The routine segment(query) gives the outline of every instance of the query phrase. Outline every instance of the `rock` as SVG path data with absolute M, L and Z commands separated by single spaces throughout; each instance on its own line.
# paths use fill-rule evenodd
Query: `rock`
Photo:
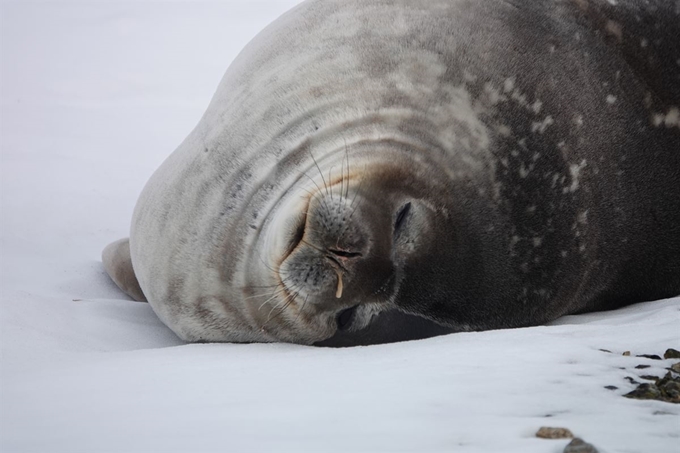
M 680 373 L 680 362 L 679 362 L 670 366 L 670 369 L 675 372 L 678 373 Z
M 631 355 L 630 351 L 626 351 L 621 355 L 625 356 L 629 356 Z
M 559 439 L 572 438 L 574 437 L 570 430 L 565 428 L 553 427 L 542 427 L 536 432 L 536 437 L 546 439 Z
M 646 384 L 641 384 L 634 390 L 623 396 L 625 397 L 635 399 L 660 399 L 661 393 L 657 386 L 654 384 Z
M 641 369 L 650 368 L 650 365 L 645 365 L 641 364 L 634 367 L 637 369 Z
M 605 349 L 598 349 L 602 352 L 611 353 L 612 351 Z
M 679 404 L 680 402 L 680 378 L 674 378 L 671 373 L 667 373 L 664 377 L 660 379 L 656 382 L 656 386 L 660 389 L 662 400 L 667 402 Z
M 617 390 L 618 388 L 618 387 L 611 385 L 607 385 L 609 386 L 605 386 L 604 388 L 610 390 Z
M 647 359 L 657 360 L 661 360 L 661 357 L 657 355 L 642 354 L 640 355 L 636 355 L 636 357 L 649 358 Z
M 680 359 L 680 351 L 670 348 L 669 347 L 664 354 L 664 359 Z
M 586 442 L 579 438 L 574 438 L 565 448 L 563 451 L 565 453 L 598 453 L 598 450 L 592 445 Z

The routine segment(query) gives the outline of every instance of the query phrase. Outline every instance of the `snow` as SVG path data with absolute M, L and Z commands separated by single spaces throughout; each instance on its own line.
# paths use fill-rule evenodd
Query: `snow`
M 274 451 L 561 452 L 567 440 L 540 440 L 533 436 L 540 426 L 567 427 L 603 452 L 680 452 L 680 407 L 665 402 L 629 400 L 620 396 L 636 387 L 623 378 L 649 374 L 662 375 L 671 362 L 637 358 L 635 354 L 661 354 L 669 347 L 680 349 L 680 298 L 637 305 L 615 312 L 566 317 L 549 326 L 514 330 L 456 334 L 427 340 L 368 347 L 329 349 L 289 345 L 183 344 L 156 318 L 148 305 L 127 300 L 105 276 L 99 258 L 103 246 L 126 235 L 135 200 L 148 176 L 197 123 L 229 62 L 253 35 L 296 1 L 57 2 L 7 1 L 1 4 L 2 53 L 1 84 L 1 288 L 0 452 L 243 452 Z M 641 371 L 633 368 L 640 363 L 652 366 Z

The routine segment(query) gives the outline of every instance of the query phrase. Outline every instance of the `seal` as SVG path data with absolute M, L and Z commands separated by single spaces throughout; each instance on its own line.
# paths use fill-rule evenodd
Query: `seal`
M 269 342 L 279 341 L 306 344 L 362 344 L 424 337 L 447 332 L 520 327 L 544 323 L 566 314 L 611 309 L 632 303 L 680 294 L 680 40 L 680 1 L 532 0 L 498 1 L 430 0 L 309 0 L 294 8 L 262 31 L 231 64 L 199 125 L 153 175 L 140 196 L 133 215 L 130 238 L 108 246 L 102 259 L 109 274 L 132 298 L 147 299 L 161 320 L 186 341 Z

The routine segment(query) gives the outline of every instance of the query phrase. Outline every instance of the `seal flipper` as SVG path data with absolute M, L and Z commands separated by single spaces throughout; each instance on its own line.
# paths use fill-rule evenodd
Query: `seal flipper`
M 110 244 L 102 251 L 102 262 L 107 273 L 117 286 L 129 296 L 137 301 L 146 302 L 147 300 L 142 291 L 133 269 L 130 255 L 129 238 L 124 238 Z

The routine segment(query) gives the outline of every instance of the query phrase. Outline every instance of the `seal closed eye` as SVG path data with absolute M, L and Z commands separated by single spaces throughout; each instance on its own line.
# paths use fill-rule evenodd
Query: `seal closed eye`
M 411 208 L 411 202 L 407 203 L 401 207 L 397 215 L 394 225 L 394 233 L 398 232 L 407 216 Z

